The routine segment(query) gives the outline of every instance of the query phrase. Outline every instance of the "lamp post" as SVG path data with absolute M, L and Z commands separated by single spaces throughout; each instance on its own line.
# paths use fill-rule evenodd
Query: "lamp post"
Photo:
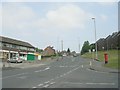
M 93 21 L 94 19 L 94 27 L 95 31 L 94 29 L 95 35 L 95 45 L 96 55 L 96 59 L 95 57 L 96 61 L 98 59 L 97 48 L 96 35 L 96 25 L 95 18 L 92 18 Z

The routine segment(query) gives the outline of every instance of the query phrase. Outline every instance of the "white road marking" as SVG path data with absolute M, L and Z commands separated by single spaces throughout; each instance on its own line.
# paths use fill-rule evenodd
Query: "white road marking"
M 46 70 L 51 69 L 49 68 L 51 67 L 47 67 L 47 68 L 44 69 Z
M 38 72 L 45 71 L 50 69 L 50 67 L 48 67 L 43 70 L 39 70 L 33 72 Z
M 74 84 L 85 84 L 83 83 L 78 83 L 68 82 L 64 82 L 62 83 Z
M 40 84 L 37 86 L 42 86 L 44 84 Z
M 64 82 L 62 83 L 71 84 L 81 84 L 94 85 L 115 85 L 115 83 L 80 83 L 68 82 Z
M 34 88 L 38 88 L 36 87 L 31 87 Z
M 42 87 L 46 88 L 49 87 L 49 84 L 48 84 Z
M 91 60 L 89 65 L 92 66 L 92 63 Z
M 10 77 L 21 76 L 19 75 L 29 74 L 27 73 L 22 73 L 20 74 L 19 74 L 8 76 L 0 78 L 1 79 L 5 79 Z
M 98 85 L 96 84 L 101 85 L 115 85 L 115 83 L 87 83 L 85 84 L 94 85 Z
M 80 66 L 83 68 L 83 65 Z
M 49 83 L 51 81 L 46 81 L 48 82 L 43 82 L 45 83 Z
M 50 83 L 51 85 L 55 83 L 56 82 L 52 82 Z

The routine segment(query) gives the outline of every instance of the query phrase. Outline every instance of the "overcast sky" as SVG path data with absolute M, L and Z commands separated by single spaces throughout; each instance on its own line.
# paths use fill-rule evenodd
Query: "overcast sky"
M 70 48 L 72 50 L 79 51 L 78 43 L 79 44 L 80 42 L 81 48 L 83 44 L 87 39 L 90 43 L 94 43 L 95 39 L 94 38 L 94 23 L 92 19 L 91 18 L 95 16 L 96 20 L 97 39 L 106 37 L 114 32 L 118 31 L 118 3 L 116 2 L 8 2 L 6 1 L 6 2 L 2 2 L 2 11 L 0 15 L 2 15 L 2 24 L 1 21 L 2 27 L 2 36 L 4 36 L 24 41 L 26 41 L 32 44 L 33 46 L 38 47 L 43 49 L 47 46 L 49 45 L 54 46 L 55 49 L 61 50 L 61 40 L 63 40 L 63 46 L 66 51 L 68 49 L 66 48 Z M 20 0 L 18 1 L 22 1 L 24 0 Z M 109 0 L 112 1 L 114 0 Z

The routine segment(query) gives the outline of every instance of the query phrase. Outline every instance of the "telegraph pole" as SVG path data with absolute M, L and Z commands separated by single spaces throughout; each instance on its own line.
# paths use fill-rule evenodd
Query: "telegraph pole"
M 61 40 L 61 49 L 63 52 L 63 40 Z

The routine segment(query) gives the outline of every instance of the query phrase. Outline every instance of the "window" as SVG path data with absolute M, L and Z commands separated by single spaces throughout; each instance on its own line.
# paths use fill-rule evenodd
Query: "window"
M 27 50 L 27 47 L 21 46 L 20 45 L 20 49 L 23 50 Z

